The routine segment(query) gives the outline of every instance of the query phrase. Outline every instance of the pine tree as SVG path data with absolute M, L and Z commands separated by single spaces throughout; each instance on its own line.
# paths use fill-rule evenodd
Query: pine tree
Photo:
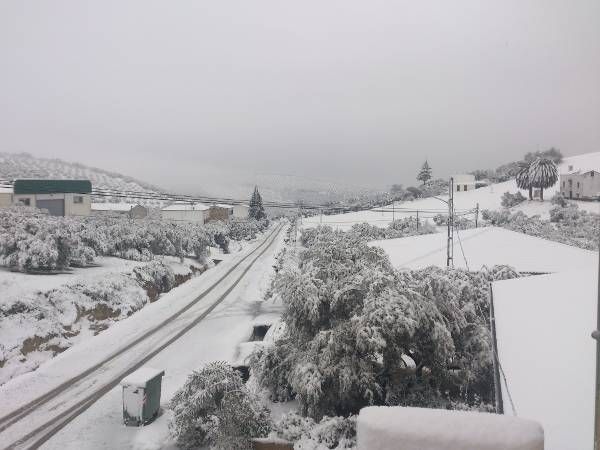
M 421 169 L 417 177 L 417 180 L 422 181 L 423 185 L 425 185 L 432 177 L 432 170 L 428 163 L 427 159 Z
M 266 214 L 263 207 L 262 198 L 259 192 L 256 186 L 252 195 L 249 206 L 249 217 L 256 220 L 260 220 L 266 218 Z

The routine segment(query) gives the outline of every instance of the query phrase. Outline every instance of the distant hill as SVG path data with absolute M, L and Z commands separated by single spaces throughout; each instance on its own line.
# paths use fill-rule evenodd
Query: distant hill
M 49 159 L 35 157 L 27 153 L 20 153 L 16 154 L 0 152 L 0 180 L 13 180 L 19 178 L 45 178 L 68 179 L 89 179 L 96 188 L 135 192 L 161 192 L 160 188 L 125 175 L 96 168 L 86 166 L 82 164 L 68 162 L 58 159 Z M 143 201 L 117 197 L 102 197 L 94 197 L 93 201 L 101 202 L 105 201 L 112 202 L 120 202 L 129 201 L 140 202 L 150 205 L 160 205 L 161 202 L 149 200 Z

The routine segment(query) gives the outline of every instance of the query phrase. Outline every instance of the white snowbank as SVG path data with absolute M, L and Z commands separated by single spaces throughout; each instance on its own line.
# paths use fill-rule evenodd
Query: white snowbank
M 357 450 L 373 449 L 387 450 L 544 450 L 544 432 L 539 424 L 532 421 L 494 414 L 421 408 L 389 407 L 369 407 L 361 409 L 357 423 Z
M 597 279 L 597 261 L 587 269 L 542 276 L 530 277 L 494 282 L 493 288 L 499 359 L 508 383 L 508 390 L 502 385 L 504 408 L 506 414 L 513 414 L 509 396 L 509 391 L 518 415 L 539 421 L 544 427 L 546 439 L 545 450 L 583 449 L 593 449 L 595 364 L 595 342 L 590 336 L 596 325 Z
M 465 256 L 470 270 L 479 270 L 484 265 L 490 267 L 497 264 L 509 265 L 522 272 L 535 272 L 540 273 L 557 272 L 579 268 L 585 268 L 595 264 L 598 253 L 496 227 L 487 227 L 459 231 L 465 257 L 461 251 L 459 240 L 455 233 L 454 250 L 454 267 L 466 268 Z M 419 269 L 433 265 L 442 267 L 446 267 L 446 245 L 447 235 L 443 233 L 371 242 L 370 245 L 382 248 L 388 255 L 394 267 L 401 269 Z

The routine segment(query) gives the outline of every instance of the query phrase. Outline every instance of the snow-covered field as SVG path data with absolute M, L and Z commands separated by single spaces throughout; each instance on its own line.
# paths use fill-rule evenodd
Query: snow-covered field
M 522 278 L 495 282 L 493 288 L 499 358 L 509 387 L 502 385 L 502 390 L 505 413 L 539 421 L 544 427 L 546 450 L 582 449 L 593 449 L 593 437 L 596 345 L 590 334 L 596 328 L 598 263 L 596 262 L 583 269 L 548 275 Z M 515 405 L 513 412 L 509 393 Z
M 454 267 L 467 268 L 466 260 L 469 270 L 478 270 L 485 266 L 490 267 L 498 264 L 509 265 L 521 272 L 543 273 L 558 272 L 577 268 L 584 269 L 594 265 L 597 259 L 597 252 L 590 251 L 497 227 L 487 227 L 459 231 L 460 241 L 455 233 L 454 246 Z M 447 236 L 444 232 L 404 238 L 374 241 L 369 244 L 382 248 L 388 255 L 395 268 L 402 269 L 419 269 L 433 265 L 441 267 L 446 267 L 446 248 Z
M 407 202 L 400 202 L 381 208 L 374 208 L 378 211 L 363 211 L 341 214 L 309 217 L 302 220 L 302 227 L 313 227 L 322 224 L 331 226 L 336 229 L 347 230 L 354 224 L 363 222 L 382 227 L 387 226 L 392 220 L 415 215 L 415 210 L 420 210 L 420 218 L 429 219 L 438 212 L 444 213 L 447 208 L 446 204 L 435 198 L 430 197 Z M 501 209 L 501 197 L 506 192 L 515 193 L 519 191 L 514 180 L 504 182 L 467 192 L 455 192 L 454 201 L 456 212 L 474 209 L 479 204 L 480 210 L 488 209 L 493 210 Z M 536 201 L 526 201 L 510 210 L 515 211 L 522 211 L 528 215 L 540 215 L 544 218 L 548 217 L 551 206 L 550 198 L 559 190 L 559 183 L 544 191 L 545 202 Z M 600 152 L 565 158 L 559 168 L 559 173 L 566 172 L 571 164 L 575 170 L 589 168 L 600 170 Z M 590 212 L 600 213 L 600 202 L 592 202 L 576 201 L 580 208 Z M 440 195 L 440 199 L 447 200 L 449 195 Z M 520 190 L 522 194 L 527 197 L 527 191 Z
M 249 339 L 255 318 L 262 315 L 277 313 L 281 310 L 281 304 L 263 303 L 263 295 L 269 283 L 277 250 L 283 246 L 284 233 L 280 232 L 274 245 L 252 265 L 245 261 L 234 273 L 244 273 L 239 283 L 232 285 L 232 281 L 220 283 L 204 298 L 167 326 L 109 364 L 87 385 L 79 386 L 77 395 L 85 395 L 86 389 L 91 389 L 151 351 L 203 313 L 220 295 L 226 295 L 225 300 L 200 323 L 144 365 L 166 369 L 161 403 L 165 409 L 170 398 L 183 383 L 190 372 L 207 362 L 215 360 L 237 361 L 244 350 L 237 346 Z M 111 354 L 125 343 L 130 342 L 180 309 L 221 278 L 258 244 L 253 244 L 243 251 L 224 261 L 200 277 L 195 278 L 166 294 L 134 315 L 116 324 L 108 330 L 71 348 L 41 366 L 38 370 L 13 379 L 0 388 L 0 403 L 7 412 L 36 397 Z M 169 448 L 173 446 L 168 434 L 168 414 L 163 415 L 150 425 L 142 428 L 127 428 L 122 425 L 122 404 L 120 387 L 115 387 L 45 444 L 43 448 L 77 449 L 84 448 Z M 20 432 L 9 428 L 0 438 L 0 445 L 9 443 Z M 40 421 L 48 420 L 50 412 L 34 412 L 34 419 Z

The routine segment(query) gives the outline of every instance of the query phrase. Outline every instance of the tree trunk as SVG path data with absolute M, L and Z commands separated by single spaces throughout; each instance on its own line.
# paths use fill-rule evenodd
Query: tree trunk
M 540 198 L 543 203 L 544 200 L 543 193 L 544 189 L 542 188 L 540 188 Z
M 533 200 L 533 187 L 531 186 L 529 186 L 529 200 Z

